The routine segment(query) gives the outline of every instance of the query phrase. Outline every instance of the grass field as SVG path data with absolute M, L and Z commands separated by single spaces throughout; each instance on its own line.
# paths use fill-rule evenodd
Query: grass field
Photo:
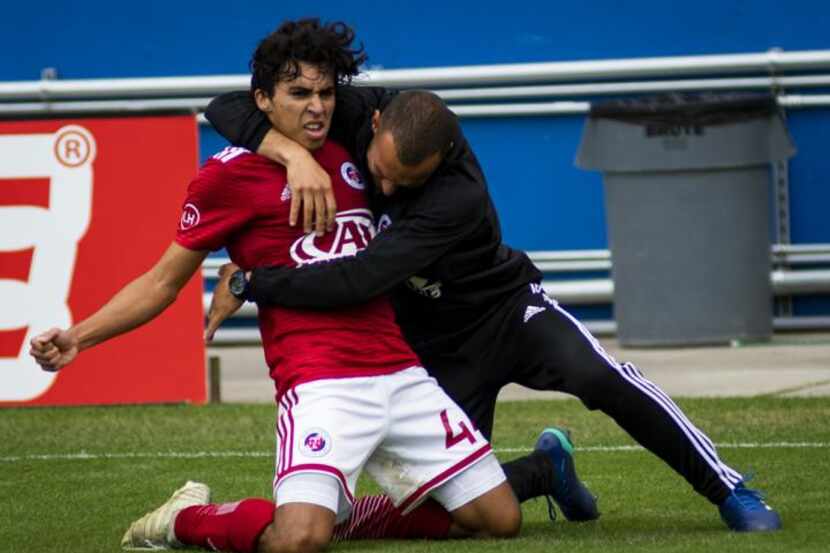
M 435 542 L 358 542 L 336 545 L 336 550 L 462 553 L 469 551 L 666 552 L 718 551 L 830 551 L 830 478 L 830 398 L 800 399 L 754 398 L 681 400 L 680 404 L 720 447 L 721 456 L 735 468 L 757 473 L 751 485 L 762 489 L 782 515 L 786 529 L 775 534 L 744 535 L 727 532 L 714 507 L 693 492 L 685 482 L 647 452 L 631 447 L 634 443 L 603 415 L 586 411 L 577 401 L 539 401 L 500 403 L 493 444 L 502 460 L 508 460 L 530 449 L 540 428 L 555 422 L 573 430 L 580 474 L 599 497 L 602 518 L 592 523 L 548 522 L 544 500 L 525 502 L 522 536 L 515 541 Z M 197 406 L 120 407 L 0 410 L 0 551 L 11 553 L 62 552 L 115 552 L 127 524 L 164 499 L 187 478 L 209 482 L 219 502 L 249 496 L 270 497 L 274 409 L 264 405 Z M 370 482 L 362 482 L 362 492 L 375 492 Z

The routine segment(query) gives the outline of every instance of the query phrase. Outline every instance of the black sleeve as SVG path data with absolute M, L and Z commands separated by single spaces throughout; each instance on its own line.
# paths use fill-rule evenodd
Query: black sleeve
M 206 108 L 205 116 L 217 132 L 234 145 L 241 146 L 253 152 L 257 151 L 271 124 L 265 114 L 259 110 L 249 92 L 245 91 L 234 91 L 219 96 L 213 99 Z M 377 87 L 357 87 L 349 85 L 342 85 L 337 88 L 337 104 L 332 120 L 331 137 L 339 142 L 351 152 L 355 152 L 354 141 L 359 131 L 371 117 L 375 109 L 381 110 L 398 91 Z
M 357 136 L 370 125 L 371 117 L 375 110 L 382 110 L 397 91 L 378 87 L 341 85 L 337 87 L 336 98 L 337 104 L 333 115 L 330 136 L 341 144 L 356 156 L 362 155 L 356 146 Z
M 205 115 L 215 129 L 232 144 L 244 147 L 253 152 L 257 151 L 265 135 L 272 125 L 263 112 L 259 110 L 249 92 L 245 91 L 234 91 L 219 96 L 213 99 L 207 107 Z
M 452 247 L 476 229 L 484 217 L 486 202 L 477 190 L 470 189 L 463 195 L 453 194 L 452 201 L 438 202 L 444 194 L 436 194 L 431 201 L 417 203 L 407 216 L 394 222 L 369 243 L 367 248 L 352 257 L 314 264 L 297 269 L 283 268 L 258 268 L 253 271 L 250 290 L 251 298 L 258 303 L 295 308 L 330 309 L 359 304 L 384 293 L 432 264 Z M 430 182 L 427 186 L 442 186 L 444 183 Z

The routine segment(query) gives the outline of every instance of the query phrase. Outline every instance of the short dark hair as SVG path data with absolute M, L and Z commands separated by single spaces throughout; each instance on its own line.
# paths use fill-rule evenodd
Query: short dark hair
M 435 93 L 424 90 L 412 90 L 399 93 L 393 98 L 382 112 L 379 132 L 391 132 L 396 148 L 398 159 L 403 165 L 412 166 L 420 163 L 437 152 L 443 156 L 449 151 L 459 131 L 458 121 L 455 115 Z
M 278 28 L 261 41 L 253 54 L 249 65 L 252 73 L 251 84 L 251 92 L 261 88 L 270 98 L 277 82 L 297 78 L 300 73 L 299 63 L 303 62 L 319 67 L 325 72 L 333 76 L 336 84 L 350 83 L 352 77 L 358 74 L 360 66 L 367 60 L 362 43 L 356 49 L 351 46 L 355 36 L 353 30 L 343 22 L 321 23 L 318 18 L 308 18 L 295 21 L 284 21 Z

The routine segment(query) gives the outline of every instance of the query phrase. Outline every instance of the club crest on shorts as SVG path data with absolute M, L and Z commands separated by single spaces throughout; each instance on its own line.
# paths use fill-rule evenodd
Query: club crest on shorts
M 321 457 L 326 455 L 331 449 L 331 437 L 325 430 L 318 428 L 312 428 L 307 431 L 303 439 L 301 447 L 305 455 L 313 457 Z
M 363 190 L 365 187 L 365 182 L 361 174 L 355 165 L 350 162 L 344 162 L 341 166 L 341 175 L 346 183 L 353 188 L 359 190 Z

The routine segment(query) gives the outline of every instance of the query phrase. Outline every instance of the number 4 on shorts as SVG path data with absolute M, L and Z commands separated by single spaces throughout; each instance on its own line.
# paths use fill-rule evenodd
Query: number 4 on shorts
M 449 421 L 447 410 L 445 409 L 440 412 L 440 417 L 446 433 L 445 445 L 447 450 L 466 438 L 471 444 L 475 444 L 476 439 L 463 420 L 459 422 L 460 431 L 455 435 Z

